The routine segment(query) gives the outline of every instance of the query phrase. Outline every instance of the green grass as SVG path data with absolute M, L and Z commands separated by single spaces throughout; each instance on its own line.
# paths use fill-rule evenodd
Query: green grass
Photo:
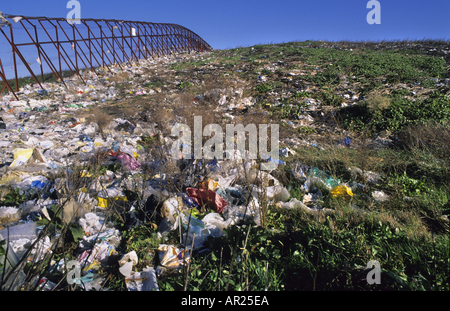
M 432 120 L 437 122 L 444 123 L 450 120 L 450 98 L 441 93 L 436 92 L 423 99 L 412 100 L 401 97 L 398 93 L 388 96 L 390 104 L 382 109 L 371 109 L 366 100 L 353 106 L 341 108 L 338 112 L 343 127 L 349 130 L 364 131 L 362 130 L 370 129 L 372 133 L 386 130 L 398 132 L 407 126 L 425 123 Z

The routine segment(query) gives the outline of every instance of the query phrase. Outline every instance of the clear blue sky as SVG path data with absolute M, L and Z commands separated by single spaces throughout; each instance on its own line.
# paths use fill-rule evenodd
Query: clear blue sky
M 327 40 L 334 41 L 345 40 L 421 39 L 425 38 L 450 40 L 450 1 L 440 0 L 417 1 L 379 0 L 381 7 L 381 24 L 368 25 L 366 17 L 370 10 L 366 8 L 368 0 L 326 1 L 322 0 L 305 1 L 231 0 L 226 1 L 210 0 L 127 0 L 79 0 L 81 7 L 81 18 L 101 18 L 173 23 L 186 27 L 198 34 L 215 49 L 233 48 L 239 46 L 251 46 L 257 44 L 310 40 Z M 66 17 L 70 9 L 66 8 L 67 0 L 1 0 L 0 9 L 3 13 L 31 16 Z

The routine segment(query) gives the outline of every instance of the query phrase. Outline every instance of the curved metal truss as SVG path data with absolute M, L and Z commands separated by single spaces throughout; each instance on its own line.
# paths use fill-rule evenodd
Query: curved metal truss
M 108 65 L 115 64 L 122 68 L 127 62 L 131 65 L 133 61 L 140 59 L 147 59 L 152 57 L 194 51 L 208 51 L 212 50 L 211 46 L 195 33 L 184 27 L 176 24 L 158 23 L 106 19 L 80 19 L 70 23 L 64 18 L 28 17 L 17 15 L 4 14 L 0 14 L 0 31 L 8 43 L 1 46 L 11 46 L 9 57 L 13 73 L 15 84 L 16 93 L 19 89 L 18 81 L 19 75 L 18 70 L 19 66 L 25 67 L 27 73 L 43 88 L 41 82 L 45 81 L 44 73 L 52 73 L 55 78 L 65 85 L 63 77 L 63 71 L 70 71 L 73 75 L 77 75 L 85 83 L 85 78 L 79 73 L 82 68 L 89 69 L 98 74 L 98 68 L 102 66 L 109 69 Z M 6 87 L 13 94 L 13 83 L 9 83 L 0 58 L 0 77 L 5 85 L 0 86 L 0 95 Z M 30 63 L 30 52 L 36 59 L 36 63 Z

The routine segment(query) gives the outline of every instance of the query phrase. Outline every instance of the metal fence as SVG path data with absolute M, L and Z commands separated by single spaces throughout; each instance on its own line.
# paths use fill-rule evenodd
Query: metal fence
M 122 68 L 127 63 L 131 64 L 135 60 L 191 51 L 209 51 L 213 48 L 199 36 L 190 30 L 177 24 L 157 23 L 104 19 L 79 19 L 79 23 L 70 23 L 64 18 L 32 17 L 4 14 L 0 14 L 0 94 L 6 89 L 15 94 L 19 89 L 19 75 L 30 76 L 43 89 L 41 82 L 45 82 L 45 74 L 51 73 L 55 79 L 65 85 L 63 71 L 69 71 L 80 78 L 82 82 L 86 83 L 79 70 L 86 68 L 98 74 L 98 68 L 103 66 L 109 69 L 108 65 L 115 64 Z M 5 71 L 1 56 L 9 61 L 9 72 Z

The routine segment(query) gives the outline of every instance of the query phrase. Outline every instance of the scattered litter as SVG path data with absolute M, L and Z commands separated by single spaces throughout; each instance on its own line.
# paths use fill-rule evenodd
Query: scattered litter
M 372 197 L 373 197 L 375 201 L 380 202 L 385 202 L 390 199 L 389 198 L 389 197 L 385 192 L 381 191 L 376 191 L 372 192 Z
M 266 160 L 284 168 L 289 164 L 291 177 L 301 184 L 304 195 L 300 198 L 291 197 L 290 190 L 271 172 L 262 170 L 257 162 L 246 157 L 244 166 L 238 161 L 212 161 L 206 165 L 204 160 L 188 161 L 186 153 L 180 154 L 179 167 L 181 174 L 172 177 L 167 168 L 174 163 L 160 160 L 152 154 L 164 154 L 173 137 L 164 137 L 156 124 L 151 124 L 153 115 L 137 112 L 146 122 L 138 122 L 138 118 L 125 117 L 105 120 L 105 124 L 90 123 L 88 117 L 80 117 L 73 112 L 88 112 L 97 104 L 115 103 L 128 98 L 132 100 L 163 92 L 165 87 L 155 87 L 143 68 L 154 69 L 159 62 L 170 63 L 174 59 L 164 58 L 144 60 L 137 64 L 99 69 L 101 74 L 85 71 L 86 85 L 76 82 L 77 77 L 65 79 L 70 91 L 66 90 L 61 83 L 48 83 L 25 85 L 18 94 L 21 100 L 15 100 L 9 95 L 0 96 L 0 148 L 3 154 L 0 170 L 0 188 L 13 187 L 3 194 L 23 198 L 17 206 L 0 206 L 0 239 L 9 232 L 8 246 L 10 250 L 7 260 L 13 265 L 29 250 L 42 228 L 38 223 L 45 223 L 55 217 L 56 208 L 64 202 L 64 207 L 58 216 L 61 224 L 68 225 L 78 246 L 76 260 L 85 264 L 80 278 L 85 290 L 102 288 L 107 276 L 102 273 L 112 255 L 120 255 L 119 270 L 129 291 L 159 291 L 157 279 L 166 269 L 181 268 L 189 262 L 193 251 L 202 250 L 208 238 L 221 238 L 227 227 L 252 221 L 261 226 L 261 198 L 267 199 L 269 203 L 283 209 L 302 209 L 312 212 L 322 212 L 328 210 L 321 207 L 324 197 L 318 185 L 323 185 L 332 197 L 351 199 L 354 192 L 364 189 L 361 178 L 373 186 L 379 182 L 382 175 L 357 168 L 349 168 L 353 181 L 348 187 L 325 171 L 295 161 L 297 147 L 308 144 L 325 151 L 317 142 L 290 138 L 277 153 L 281 159 L 270 157 Z M 180 245 L 159 244 L 158 250 L 160 267 L 147 266 L 140 271 L 134 271 L 140 261 L 135 250 L 123 255 L 118 247 L 122 234 L 106 216 L 109 210 L 124 218 L 127 230 L 152 223 L 157 230 L 154 234 L 168 241 L 169 233 L 176 232 L 180 239 Z M 218 89 L 205 94 L 195 94 L 188 99 L 196 105 L 200 105 L 213 100 L 217 111 L 230 120 L 240 120 L 242 115 L 251 113 L 256 102 L 254 98 L 244 96 L 244 88 L 230 90 Z M 41 239 L 29 253 L 26 262 L 39 260 L 54 248 L 61 233 L 59 226 L 52 233 Z M 305 98 L 309 111 L 298 112 L 297 121 L 286 120 L 286 124 L 292 127 L 310 126 L 318 114 L 313 111 L 320 103 L 317 99 Z M 70 178 L 74 164 L 82 166 L 93 162 L 99 164 L 96 170 L 83 168 L 80 172 L 81 186 L 76 190 L 77 181 Z M 119 80 L 125 81 L 130 77 L 139 77 L 142 81 L 138 83 L 127 83 L 121 91 L 116 86 Z M 58 286 L 47 279 L 40 279 L 38 286 L 46 291 Z M 373 191 L 372 196 L 375 201 L 384 202 L 390 197 L 382 191 Z M 283 108 L 282 95 L 273 90 L 271 94 L 280 97 L 269 105 Z M 356 143 L 346 136 L 339 144 L 352 148 Z M 304 73 L 292 72 L 287 79 L 291 82 Z M 377 138 L 372 143 L 388 145 L 389 140 Z M 269 80 L 265 74 L 256 80 L 260 83 Z M 343 96 L 350 102 L 357 99 L 347 94 Z M 63 260 L 53 264 L 62 269 Z M 165 73 L 160 72 L 154 76 L 163 77 Z M 206 69 L 196 74 L 207 73 Z M 268 71 L 275 72 L 273 66 Z M 153 171 L 149 176 L 146 170 Z M 142 189 L 142 192 L 129 189 Z

